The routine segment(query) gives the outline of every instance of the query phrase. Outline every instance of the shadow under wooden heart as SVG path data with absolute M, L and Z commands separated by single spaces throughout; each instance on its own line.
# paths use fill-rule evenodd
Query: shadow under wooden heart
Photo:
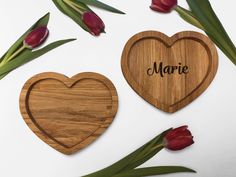
M 190 31 L 181 32 L 171 37 L 169 37 L 162 33 L 154 31 L 145 31 L 134 36 L 129 40 L 124 49 L 121 62 L 123 74 L 130 85 L 141 97 L 156 107 L 166 112 L 173 113 L 187 105 L 199 96 L 208 87 L 215 76 L 218 66 L 218 57 L 216 48 L 209 38 L 199 33 Z M 180 72 L 184 70 L 185 66 L 186 73 Z
M 108 79 L 101 75 L 94 73 L 82 73 L 70 78 L 60 74 L 54 73 L 44 73 L 37 75 L 27 81 L 22 90 L 20 98 L 20 109 L 23 117 L 28 126 L 29 126 L 36 135 L 52 147 L 65 154 L 72 154 L 87 146 L 99 137 L 111 124 L 116 114 L 118 107 L 118 98 L 116 90 L 113 84 Z

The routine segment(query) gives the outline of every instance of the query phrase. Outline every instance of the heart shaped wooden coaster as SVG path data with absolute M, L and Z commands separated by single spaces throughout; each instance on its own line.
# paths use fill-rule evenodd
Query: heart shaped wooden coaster
M 117 112 L 118 106 L 118 98 L 116 89 L 110 80 L 100 74 L 92 73 L 82 73 L 70 78 L 60 74 L 54 73 L 43 73 L 35 76 L 26 82 L 22 90 L 20 97 L 20 107 L 21 113 L 25 121 L 32 131 L 41 139 L 55 149 L 65 154 L 71 154 L 76 152 L 92 143 L 95 140 L 110 126 Z
M 166 112 L 173 113 L 190 103 L 206 90 L 214 78 L 218 67 L 218 57 L 216 48 L 209 38 L 199 33 L 190 31 L 182 32 L 178 33 L 171 37 L 169 37 L 162 33 L 154 31 L 145 31 L 134 36 L 129 40 L 124 49 L 121 63 L 124 76 L 133 89 L 143 98 L 148 102 L 158 108 Z

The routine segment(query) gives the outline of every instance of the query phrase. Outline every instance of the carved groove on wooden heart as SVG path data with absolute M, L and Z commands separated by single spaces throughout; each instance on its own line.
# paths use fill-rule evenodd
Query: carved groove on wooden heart
M 27 81 L 22 90 L 20 97 L 20 107 L 21 113 L 25 121 L 32 131 L 41 139 L 55 149 L 65 154 L 71 154 L 76 152 L 87 146 L 97 139 L 111 124 L 117 112 L 118 106 L 118 98 L 116 89 L 110 80 L 100 74 L 94 73 L 82 73 L 69 78 L 61 74 L 48 72 L 36 75 Z
M 154 31 L 146 31 L 135 35 L 127 42 L 122 55 L 121 65 L 123 73 L 127 81 L 130 85 L 141 97 L 154 106 L 166 112 L 172 113 L 177 111 L 193 101 L 205 91 L 215 77 L 218 67 L 218 56 L 216 48 L 212 41 L 203 34 L 191 31 L 186 31 L 178 33 L 171 37 L 169 37 L 160 32 Z M 185 74 L 181 74 L 177 73 L 164 75 L 163 78 L 158 72 L 151 76 L 147 74 L 149 68 L 153 69 L 155 61 L 158 68 L 162 62 L 163 69 L 166 66 L 187 66 L 189 73 Z

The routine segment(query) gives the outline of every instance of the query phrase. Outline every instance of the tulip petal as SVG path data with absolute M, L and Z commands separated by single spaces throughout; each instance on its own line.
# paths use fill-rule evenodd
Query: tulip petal
M 191 136 L 192 136 L 191 132 L 187 129 L 178 133 L 178 137 Z
M 150 7 L 152 10 L 164 13 L 169 12 L 169 9 L 163 6 L 161 6 L 151 5 Z
M 171 8 L 177 5 L 177 0 L 160 0 L 162 3 L 164 5 L 170 8 Z
M 32 49 L 37 47 L 41 45 L 47 38 L 49 34 L 49 31 L 46 26 L 43 26 L 36 28 L 27 35 L 24 41 L 24 46 L 25 44 L 28 48 Z
M 181 127 L 174 129 L 168 132 L 166 136 L 164 137 L 169 140 L 169 139 L 173 139 L 174 137 L 178 135 L 178 133 L 182 132 L 186 130 L 187 130 L 188 126 L 181 126 Z
M 191 133 L 188 129 L 188 126 L 181 126 L 181 127 L 174 129 L 168 132 L 165 137 L 164 140 L 165 147 L 170 150 L 176 151 L 179 150 L 183 149 L 193 144 L 194 143 L 192 134 Z
M 181 150 L 193 144 L 194 144 L 194 142 L 192 138 L 192 136 L 187 136 L 189 137 L 178 137 L 172 140 L 167 143 L 166 148 L 170 150 L 175 151 Z
M 103 22 L 100 17 L 93 12 L 92 11 L 88 11 L 83 14 L 82 19 L 83 21 L 90 31 L 90 33 L 96 36 L 98 36 L 103 32 L 105 28 L 105 24 Z
M 152 3 L 152 5 L 150 7 L 152 10 L 164 13 L 168 13 L 177 5 L 177 1 L 175 0 L 153 0 Z

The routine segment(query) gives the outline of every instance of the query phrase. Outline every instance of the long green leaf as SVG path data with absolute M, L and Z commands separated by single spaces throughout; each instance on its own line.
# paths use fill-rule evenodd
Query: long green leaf
M 183 8 L 179 6 L 178 5 L 175 9 L 178 14 L 179 14 L 181 18 L 185 20 L 187 22 L 191 24 L 196 27 L 205 31 L 204 27 L 200 24 L 200 23 L 194 16 L 191 11 L 187 11 L 189 10 Z
M 186 172 L 191 173 L 195 173 L 197 172 L 193 170 L 185 167 L 175 166 L 161 166 L 159 167 L 153 167 L 143 168 L 132 170 L 122 173 L 112 176 L 113 177 L 141 177 L 157 175 L 161 175 L 175 173 L 179 173 Z
M 125 13 L 115 8 L 108 5 L 97 0 L 77 0 L 75 1 L 81 2 L 85 4 L 94 6 L 98 8 L 99 8 L 115 13 L 121 14 L 125 14 Z
M 67 15 L 67 14 L 61 6 L 62 5 L 58 3 L 58 0 L 52 0 L 55 5 L 63 14 Z
M 223 26 L 214 11 L 209 1 L 207 0 L 187 0 L 188 3 L 194 15 L 205 29 L 206 33 L 216 44 L 225 54 L 235 65 L 236 63 L 236 49 L 233 43 L 229 37 Z
M 228 53 L 226 48 L 220 43 L 219 42 L 215 36 L 210 33 L 208 33 L 192 13 L 192 12 L 185 9 L 179 6 L 178 5 L 176 9 L 175 9 L 181 17 L 183 19 L 187 22 L 191 24 L 200 29 L 201 29 L 206 32 L 206 33 L 217 46 L 220 46 L 220 48 L 227 56 L 228 57 L 230 58 L 231 57 Z
M 85 4 L 76 0 L 69 0 L 78 8 L 82 8 L 84 10 L 88 11 L 92 11 L 92 9 Z
M 47 26 L 49 20 L 50 14 L 51 13 L 48 13 L 41 18 L 33 25 L 16 41 L 4 55 L 1 59 L 0 62 L 5 58 L 7 58 L 13 54 L 16 50 L 22 46 L 24 38 L 25 38 L 30 31 L 32 31 L 32 29 L 33 29 L 40 26 Z
M 21 66 L 30 61 L 37 58 L 50 51 L 62 45 L 75 40 L 76 39 L 66 39 L 68 40 L 63 40 L 57 41 L 48 45 L 43 48 L 33 52 L 32 51 L 28 49 L 24 51 L 18 56 L 13 60 L 9 62 L 2 67 L 0 69 L 0 76 L 4 75 L 4 74 L 8 73 L 13 70 L 20 66 Z
M 128 165 L 129 165 L 130 161 L 131 163 L 132 161 L 139 153 L 143 151 L 148 144 L 147 144 L 143 146 L 137 150 L 130 154 L 124 158 L 120 160 L 114 164 L 108 167 L 96 172 L 92 173 L 88 175 L 82 176 L 85 177 L 110 177 L 115 174 L 119 172 Z
M 227 38 L 230 39 L 227 33 L 219 19 L 215 13 L 209 1 L 210 0 L 195 0 L 199 6 L 202 10 L 202 15 L 203 13 L 206 18 L 207 18 L 210 23 L 211 21 L 211 25 L 212 25 L 218 30 L 222 32 L 222 35 L 226 35 Z M 190 7 L 192 7 L 191 4 Z M 189 2 L 191 3 L 190 0 Z
M 7 53 L 5 53 L 0 59 L 0 64 L 6 56 Z
M 86 31 L 89 31 L 88 27 L 83 23 L 82 19 L 82 15 L 78 12 L 76 11 L 65 3 L 63 0 L 52 0 L 56 6 L 57 6 L 59 10 L 70 18 Z
M 106 168 L 91 174 L 82 177 L 111 177 L 111 176 L 121 172 L 127 167 L 132 164 L 136 162 L 137 160 L 136 158 L 145 151 L 146 152 L 155 146 L 156 145 L 152 143 L 154 142 L 158 142 L 156 141 L 160 139 L 160 137 L 161 137 L 169 131 L 170 130 L 167 130 L 150 141 L 132 153 L 120 160 L 114 164 Z M 151 148 L 150 145 L 150 144 L 152 144 Z
M 4 78 L 7 74 L 9 74 L 9 72 L 4 74 L 0 76 L 0 80 Z
M 232 45 L 234 46 L 223 26 L 218 18 L 215 13 L 208 0 L 187 0 L 188 3 L 192 11 L 202 25 L 207 27 L 206 31 L 209 33 L 217 34 L 217 36 L 216 37 L 220 39 L 229 40 L 231 44 Z
M 141 165 L 150 159 L 165 147 L 162 146 L 163 142 L 163 139 L 165 135 L 170 129 L 164 132 L 151 142 L 143 151 L 139 154 L 138 155 L 132 162 L 123 169 L 121 170 L 124 171 L 125 171 L 133 169 Z
M 164 148 L 162 147 L 155 149 L 148 153 L 144 156 L 141 158 L 137 159 L 121 170 L 121 172 L 123 172 L 134 169 L 138 167 L 150 159 L 154 156 L 160 151 Z
M 216 38 L 215 36 L 207 32 L 206 33 L 211 40 L 218 46 L 225 55 L 229 58 L 233 57 L 228 53 L 227 48 L 225 48 L 225 46 L 220 43 Z M 232 62 L 234 62 L 233 59 Z

